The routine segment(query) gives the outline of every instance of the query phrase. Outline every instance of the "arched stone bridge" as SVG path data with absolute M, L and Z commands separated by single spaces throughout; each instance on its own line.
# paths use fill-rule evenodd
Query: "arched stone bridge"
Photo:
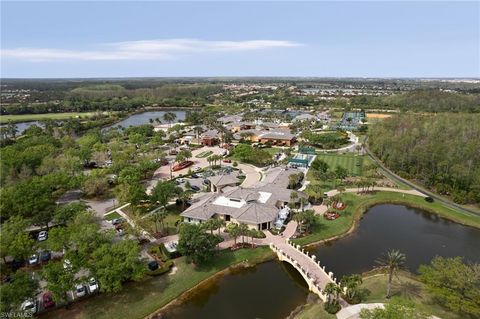
M 333 283 L 338 285 L 337 281 L 332 272 L 328 272 L 325 270 L 325 266 L 321 266 L 319 261 L 316 260 L 316 256 L 312 254 L 309 257 L 309 253 L 300 247 L 300 245 L 296 245 L 287 239 L 284 242 L 270 243 L 269 246 L 277 255 L 280 261 L 284 261 L 290 263 L 302 276 L 308 285 L 310 291 L 316 294 L 325 302 L 327 301 L 327 296 L 322 292 L 328 283 Z M 342 307 L 348 305 L 344 300 L 339 300 Z

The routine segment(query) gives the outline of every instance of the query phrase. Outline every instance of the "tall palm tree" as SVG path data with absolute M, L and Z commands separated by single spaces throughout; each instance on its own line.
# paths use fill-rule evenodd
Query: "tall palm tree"
M 239 225 L 235 223 L 231 223 L 227 226 L 227 230 L 230 237 L 234 239 L 234 245 L 236 245 L 236 240 L 240 233 Z
M 242 244 L 244 244 L 244 236 L 248 234 L 249 229 L 247 225 L 243 223 L 242 222 L 239 226 L 239 232 L 242 237 Z
M 403 267 L 406 260 L 406 255 L 398 250 L 391 249 L 386 253 L 384 257 L 383 257 L 377 261 L 388 273 L 388 277 L 387 292 L 386 298 L 391 298 L 391 286 L 393 277 L 397 271 Z
M 170 126 L 173 121 L 177 118 L 176 114 L 172 112 L 167 112 L 163 115 L 163 119 L 170 124 L 168 125 Z

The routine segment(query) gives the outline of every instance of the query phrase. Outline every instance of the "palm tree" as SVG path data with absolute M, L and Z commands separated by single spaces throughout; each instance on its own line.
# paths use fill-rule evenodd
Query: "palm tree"
M 386 298 L 391 298 L 391 286 L 394 274 L 400 269 L 402 268 L 406 260 L 406 255 L 398 250 L 391 249 L 386 253 L 384 257 L 383 257 L 377 261 L 388 273 L 388 277 L 387 292 Z
M 341 292 L 341 290 L 339 286 L 331 282 L 329 283 L 327 283 L 323 291 L 327 296 L 327 303 L 329 304 L 333 304 L 338 302 L 338 296 Z
M 346 288 L 345 294 L 346 298 L 350 301 L 354 300 L 358 292 L 358 286 L 363 282 L 361 276 L 357 274 L 353 274 L 351 275 L 343 276 L 340 282 L 341 287 Z
M 227 227 L 227 231 L 230 237 L 234 239 L 234 245 L 236 245 L 236 240 L 240 233 L 239 225 L 235 223 L 230 223 Z
M 245 223 L 241 223 L 239 226 L 239 232 L 242 237 L 242 244 L 244 244 L 244 236 L 248 234 L 249 229 L 247 225 Z
M 163 115 L 163 119 L 168 123 L 169 123 L 169 127 L 170 125 L 176 118 L 177 117 L 175 113 L 171 112 L 167 112 Z
M 295 203 L 296 204 L 298 197 L 298 193 L 294 191 L 290 194 L 290 202 L 294 208 Z

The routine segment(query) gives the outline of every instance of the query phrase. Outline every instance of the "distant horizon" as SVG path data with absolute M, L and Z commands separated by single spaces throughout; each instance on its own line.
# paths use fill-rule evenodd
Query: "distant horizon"
M 101 76 L 91 77 L 0 77 L 1 80 L 107 80 L 140 79 L 346 79 L 357 80 L 355 79 L 364 80 L 374 79 L 391 80 L 480 80 L 480 76 L 466 77 L 390 77 L 373 77 L 351 76 L 267 76 L 262 76 L 257 76 L 127 76 L 105 77 Z
M 358 2 L 179 2 L 126 2 L 121 1 L 101 2 L 39 2 L 3 1 L 1 16 L 2 37 L 1 44 L 1 78 L 124 78 L 157 77 L 295 77 L 384 78 L 480 78 L 480 2 L 422 2 L 418 1 Z

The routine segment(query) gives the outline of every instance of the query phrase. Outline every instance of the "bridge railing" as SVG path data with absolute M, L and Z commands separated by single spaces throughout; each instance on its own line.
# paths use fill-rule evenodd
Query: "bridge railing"
M 311 285 L 315 287 L 318 291 L 324 301 L 326 300 L 326 295 L 324 292 L 324 287 L 321 286 L 318 278 L 309 272 L 303 266 L 299 264 L 295 258 L 291 256 L 286 252 L 272 243 L 270 245 L 271 249 L 280 254 L 286 259 L 290 261 L 290 262 L 298 271 L 302 273 L 302 275 L 306 277 L 309 282 L 309 285 Z M 326 273 L 324 275 L 328 276 Z M 336 284 L 336 282 L 332 281 L 333 282 Z M 297 247 L 291 246 L 295 248 Z
M 339 285 L 338 281 L 337 283 L 337 278 L 335 278 L 333 272 L 327 272 L 324 265 L 322 266 L 317 258 L 315 254 L 309 254 L 309 252 L 305 250 L 299 245 L 294 244 L 293 242 L 288 239 L 286 239 L 286 243 L 288 244 L 299 252 L 311 259 L 318 269 L 320 271 L 325 274 L 325 276 L 329 278 L 332 283 Z

